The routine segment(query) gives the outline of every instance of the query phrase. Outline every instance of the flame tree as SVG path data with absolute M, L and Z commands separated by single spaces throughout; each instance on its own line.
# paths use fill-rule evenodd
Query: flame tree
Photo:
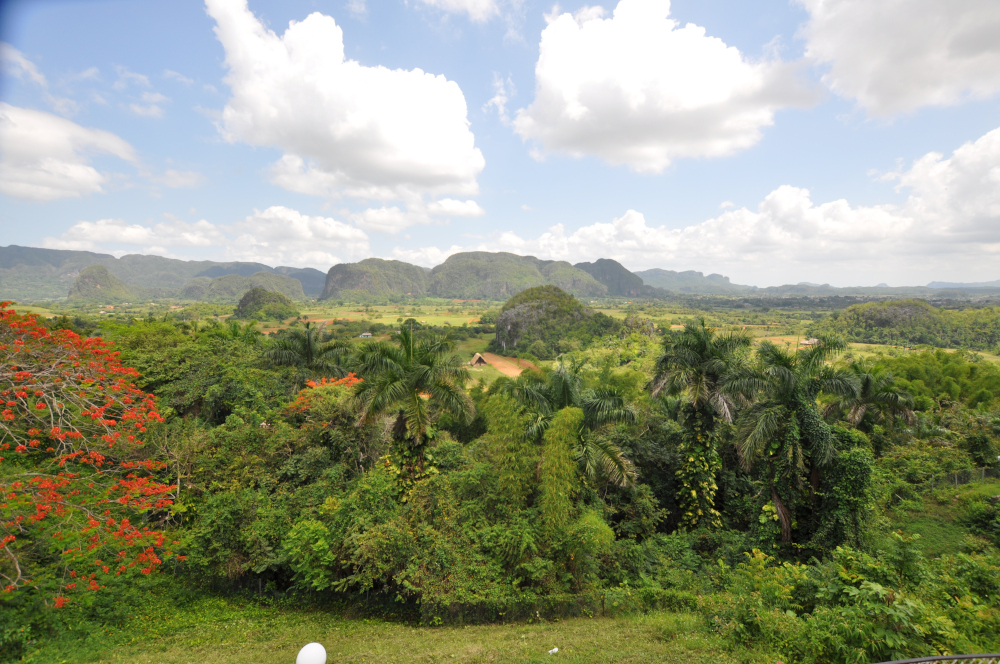
M 35 600 L 51 608 L 62 608 L 76 595 L 100 590 L 111 578 L 148 576 L 173 553 L 166 547 L 165 534 L 154 526 L 156 517 L 165 517 L 174 486 L 156 479 L 165 466 L 144 453 L 143 438 L 148 426 L 162 421 L 152 395 L 144 393 L 132 383 L 139 376 L 135 369 L 123 366 L 112 344 L 97 338 L 84 338 L 68 330 L 49 330 L 32 315 L 20 315 L 6 302 L 0 304 L 0 549 L 0 603 L 33 594 Z

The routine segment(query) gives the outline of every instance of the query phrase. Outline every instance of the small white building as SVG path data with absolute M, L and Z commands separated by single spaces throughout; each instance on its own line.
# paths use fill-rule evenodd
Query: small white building
M 364 339 L 368 339 L 372 338 L 372 333 L 367 331 L 363 332 L 360 336 L 360 338 Z

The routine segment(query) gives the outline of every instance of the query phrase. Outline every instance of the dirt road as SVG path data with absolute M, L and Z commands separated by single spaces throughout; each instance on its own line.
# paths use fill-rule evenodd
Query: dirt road
M 537 368 L 530 361 L 514 358 L 506 357 L 483 351 L 482 356 L 489 364 L 505 375 L 511 377 L 517 377 L 524 370 Z

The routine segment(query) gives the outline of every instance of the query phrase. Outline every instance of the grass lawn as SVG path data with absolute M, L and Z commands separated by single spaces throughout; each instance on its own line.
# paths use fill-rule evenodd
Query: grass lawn
M 106 635 L 75 643 L 64 641 L 33 653 L 25 662 L 90 662 L 106 664 L 230 664 L 292 664 L 299 649 L 308 642 L 319 641 L 327 650 L 329 663 L 477 662 L 676 663 L 725 663 L 738 661 L 695 615 L 665 612 L 617 618 L 578 618 L 545 623 L 454 627 L 421 627 L 378 620 L 345 619 L 332 613 L 285 610 L 248 605 L 241 606 L 219 599 L 204 599 L 160 619 L 136 620 L 134 627 L 121 631 L 134 636 Z M 547 654 L 553 647 L 560 650 L 554 655 Z M 745 662 L 749 653 L 741 653 Z
M 986 482 L 973 482 L 956 488 L 952 487 L 937 489 L 932 493 L 922 497 L 921 508 L 895 512 L 893 519 L 893 528 L 899 528 L 908 533 L 921 535 L 917 545 L 924 555 L 931 557 L 959 552 L 964 534 L 969 531 L 955 520 L 961 512 L 963 499 L 968 499 L 974 496 L 987 496 L 1000 495 L 1000 482 L 987 480 Z

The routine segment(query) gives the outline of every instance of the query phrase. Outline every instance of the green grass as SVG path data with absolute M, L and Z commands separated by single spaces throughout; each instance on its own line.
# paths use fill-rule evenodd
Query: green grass
M 203 599 L 172 612 L 134 619 L 125 629 L 76 641 L 63 640 L 33 653 L 24 661 L 42 663 L 68 662 L 114 664 L 152 663 L 165 664 L 292 663 L 300 647 L 313 640 L 325 645 L 330 663 L 483 662 L 668 663 L 723 663 L 739 661 L 707 627 L 700 617 L 690 614 L 663 612 L 616 618 L 577 618 L 554 622 L 456 627 L 422 627 L 379 620 L 346 619 L 335 613 L 271 608 L 232 603 L 221 599 Z M 560 652 L 550 656 L 547 651 L 558 647 Z
M 1000 495 L 1000 482 L 989 480 L 985 482 L 975 482 L 957 487 L 946 487 L 938 489 L 923 497 L 918 508 L 914 509 L 897 510 L 892 520 L 894 528 L 902 529 L 905 533 L 921 535 L 917 545 L 925 556 L 933 557 L 948 554 L 954 554 L 960 551 L 964 535 L 969 531 L 955 521 L 963 509 L 963 502 L 977 496 L 987 496 Z

